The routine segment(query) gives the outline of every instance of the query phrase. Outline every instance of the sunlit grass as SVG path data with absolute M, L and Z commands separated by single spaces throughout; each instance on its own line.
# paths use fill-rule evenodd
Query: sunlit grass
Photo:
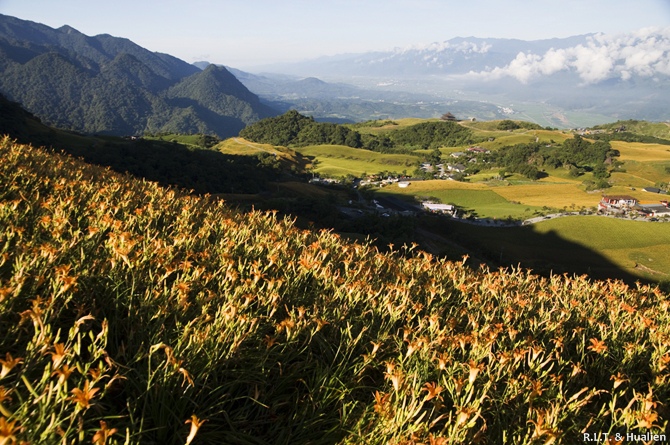
M 670 161 L 670 145 L 666 145 L 646 143 L 637 143 L 617 141 L 612 141 L 611 144 L 613 148 L 619 150 L 621 154 L 619 158 L 622 161 L 632 160 L 638 162 L 661 161 Z
M 660 276 L 650 278 L 662 279 L 670 277 L 670 231 L 665 223 L 658 223 L 654 224 L 641 221 L 629 221 L 612 218 L 592 217 L 571 217 L 546 221 L 537 225 L 536 230 L 540 233 L 556 232 L 564 239 L 581 245 L 591 250 L 599 252 L 616 265 L 634 275 L 645 275 L 643 270 L 635 270 L 636 265 L 641 264 L 660 273 Z
M 296 151 L 304 156 L 317 159 L 318 163 L 313 170 L 325 176 L 345 176 L 349 174 L 360 177 L 366 174 L 374 174 L 381 171 L 388 171 L 400 174 L 404 171 L 411 173 L 416 167 L 418 160 L 416 156 L 401 154 L 386 154 L 343 146 L 327 145 L 321 145 L 296 148 Z
M 505 187 L 498 187 L 494 189 L 495 192 L 509 201 L 519 202 L 524 205 L 557 208 L 562 209 L 566 207 L 570 210 L 578 210 L 582 207 L 589 208 L 593 208 L 597 206 L 601 196 L 600 193 L 588 193 L 582 190 L 581 184 L 575 183 L 565 183 L 561 184 L 551 183 L 529 183 L 522 185 L 517 185 Z

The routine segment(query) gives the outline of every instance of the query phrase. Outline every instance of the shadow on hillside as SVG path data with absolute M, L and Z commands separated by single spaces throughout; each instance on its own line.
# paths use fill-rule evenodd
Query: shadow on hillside
M 653 282 L 635 275 L 613 263 L 598 252 L 564 238 L 554 231 L 543 233 L 538 232 L 533 225 L 510 227 L 491 227 L 468 224 L 446 216 L 431 214 L 421 214 L 415 218 L 415 242 L 432 253 L 456 259 L 467 253 L 475 263 L 483 263 L 493 267 L 520 267 L 531 269 L 539 275 L 548 276 L 552 274 L 585 275 L 595 279 L 619 279 L 629 284 L 637 282 Z M 402 196 L 406 203 L 408 197 Z M 399 194 L 395 199 L 402 199 Z
M 217 151 L 205 149 L 192 149 L 176 143 L 144 140 L 126 141 L 107 140 L 98 142 L 84 149 L 68 147 L 63 150 L 67 153 L 81 158 L 86 162 L 106 166 L 118 172 L 126 173 L 152 181 L 164 186 L 176 186 L 199 194 L 232 193 L 257 193 L 263 191 L 269 181 L 276 180 L 281 173 L 270 166 L 262 165 L 258 158 L 253 156 L 239 156 L 224 154 Z
M 17 103 L 12 102 L 0 95 L 0 135 L 7 134 L 20 143 L 62 151 L 75 157 L 82 158 L 85 162 L 109 167 L 114 171 L 131 174 L 167 186 L 176 186 L 199 193 L 258 193 L 265 190 L 269 181 L 274 181 L 282 176 L 281 168 L 273 163 L 273 159 L 264 160 L 254 156 L 235 156 L 212 150 L 187 147 L 177 143 L 162 141 L 86 135 L 52 128 L 47 126 Z M 236 125 L 240 125 L 239 120 L 233 119 Z M 209 112 L 212 119 L 218 117 Z

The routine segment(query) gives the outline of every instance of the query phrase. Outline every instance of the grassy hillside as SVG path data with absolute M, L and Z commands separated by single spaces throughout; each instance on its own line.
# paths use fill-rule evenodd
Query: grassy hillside
M 4 140 L 0 144 L 0 358 L 0 422 L 5 443 L 141 443 L 314 444 L 579 443 L 584 433 L 667 432 L 670 418 L 670 297 L 657 289 L 559 276 L 540 278 L 521 271 L 472 270 L 464 263 L 439 260 L 408 247 L 384 255 L 367 245 L 349 244 L 330 232 L 305 232 L 267 212 L 235 213 L 218 201 L 191 196 Z
M 360 177 L 366 174 L 373 174 L 383 171 L 395 172 L 399 174 L 405 171 L 410 173 L 415 169 L 418 157 L 412 155 L 402 154 L 386 154 L 343 146 L 325 145 L 318 145 L 295 148 L 297 152 L 306 157 L 318 160 L 314 167 L 314 171 L 326 177 L 334 177 L 352 175 Z
M 613 123 L 595 126 L 594 128 L 598 129 L 613 130 L 621 127 L 625 127 L 625 131 L 641 135 L 654 137 L 667 140 L 670 139 L 670 126 L 668 123 L 660 122 L 653 122 L 634 120 L 626 120 L 624 121 L 618 121 Z

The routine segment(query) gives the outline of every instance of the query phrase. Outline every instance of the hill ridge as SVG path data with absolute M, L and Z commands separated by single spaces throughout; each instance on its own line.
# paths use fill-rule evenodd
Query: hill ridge
M 170 55 L 152 52 L 125 38 L 114 37 L 106 34 L 90 37 L 66 25 L 57 29 L 7 16 L 0 15 L 0 67 L 5 67 L 0 73 L 0 91 L 10 99 L 22 103 L 28 110 L 56 127 L 84 132 L 118 135 L 135 135 L 150 132 L 199 132 L 213 134 L 223 138 L 235 136 L 246 124 L 278 113 L 263 103 L 231 75 L 220 72 L 215 82 L 210 78 L 211 72 L 201 72 L 198 68 Z M 179 98 L 189 100 L 185 106 L 170 100 L 180 90 Z M 72 73 L 71 66 L 87 70 L 79 76 Z M 184 92 L 186 83 L 192 87 Z M 43 73 L 50 73 L 48 80 Z

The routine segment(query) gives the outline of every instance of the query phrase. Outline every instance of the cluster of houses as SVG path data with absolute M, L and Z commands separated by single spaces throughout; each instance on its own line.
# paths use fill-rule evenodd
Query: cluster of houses
M 421 164 L 421 168 L 424 172 L 433 173 L 436 178 L 454 180 L 456 174 L 463 174 L 467 168 L 464 163 L 477 163 L 478 161 L 475 155 L 490 153 L 490 151 L 481 147 L 474 146 L 469 148 L 464 152 L 456 152 L 449 154 L 450 157 L 455 159 L 455 162 L 438 164 L 433 166 L 431 163 L 425 163 Z
M 573 132 L 583 136 L 602 134 L 609 132 L 603 129 L 581 128 L 571 129 L 572 133 Z M 618 127 L 611 130 L 612 133 L 618 133 L 626 131 L 626 126 L 622 125 Z
M 393 184 L 398 184 L 399 187 L 404 188 L 409 186 L 411 180 L 423 180 L 420 178 L 409 178 L 402 176 L 389 176 L 385 178 L 382 178 L 376 175 L 372 175 L 360 180 L 359 184 L 360 186 L 371 185 L 377 185 L 380 187 L 382 187 Z
M 636 198 L 626 195 L 604 195 L 598 205 L 598 210 L 603 213 L 623 215 L 629 214 L 635 212 L 649 218 L 670 217 L 670 208 L 667 200 L 660 201 L 660 204 L 640 204 Z

